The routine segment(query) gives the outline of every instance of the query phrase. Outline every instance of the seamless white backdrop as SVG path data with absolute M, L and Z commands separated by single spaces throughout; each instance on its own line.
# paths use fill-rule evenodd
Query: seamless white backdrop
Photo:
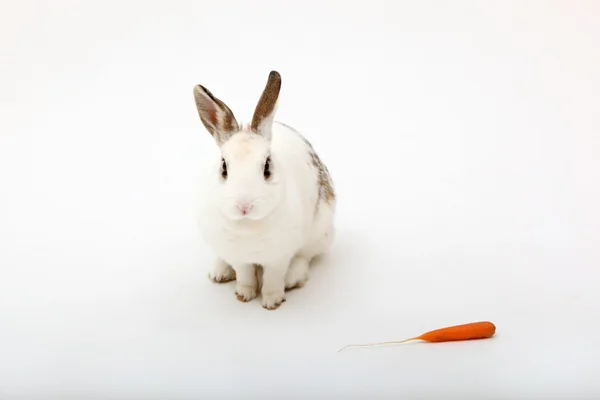
M 151 398 L 284 398 L 323 395 L 332 398 L 430 398 L 523 399 L 595 398 L 600 397 L 598 332 L 600 311 L 600 187 L 600 6 L 594 1 L 230 1 L 36 1 L 2 2 L 0 18 L 0 399 Z M 339 193 L 338 237 L 330 253 L 314 267 L 308 286 L 288 294 L 288 301 L 274 313 L 262 309 L 258 300 L 245 305 L 235 300 L 233 284 L 214 285 L 205 276 L 213 254 L 200 240 L 195 224 L 194 195 L 199 168 L 217 149 L 197 117 L 191 87 L 200 82 L 225 101 L 239 118 L 248 121 L 271 68 L 282 73 L 283 83 L 277 119 L 302 130 L 329 166 Z M 499 330 L 493 340 L 436 345 L 420 344 L 336 352 L 343 344 L 407 338 L 434 328 L 479 320 L 492 320 Z

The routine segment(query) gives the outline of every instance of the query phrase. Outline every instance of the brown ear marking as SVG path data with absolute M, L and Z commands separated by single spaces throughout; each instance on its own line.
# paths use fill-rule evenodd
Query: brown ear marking
M 228 136 L 240 129 L 233 113 L 225 103 L 213 95 L 208 89 L 201 85 L 196 85 L 193 92 L 199 116 L 204 126 L 215 139 L 220 143 L 224 142 Z
M 251 124 L 251 128 L 255 133 L 259 133 L 259 129 L 264 120 L 271 116 L 275 108 L 278 98 L 281 86 L 281 75 L 276 71 L 271 71 L 269 75 L 268 80 L 261 96 L 257 104 Z

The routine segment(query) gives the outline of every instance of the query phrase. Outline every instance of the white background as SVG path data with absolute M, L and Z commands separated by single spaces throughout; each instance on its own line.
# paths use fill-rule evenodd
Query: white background
M 600 5 L 593 1 L 303 1 L 73 1 L 3 1 L 0 18 L 0 399 L 187 398 L 288 398 L 321 394 L 334 398 L 436 398 L 517 399 L 599 398 L 600 278 Z M 283 83 L 277 119 L 301 130 L 328 164 L 339 194 L 337 243 L 313 269 L 308 286 L 288 294 L 288 301 L 276 312 L 264 311 L 257 300 L 244 305 L 234 298 L 234 284 L 214 285 L 206 278 L 212 255 L 197 233 L 194 204 L 198 168 L 215 154 L 215 144 L 200 122 L 193 102 L 192 87 L 200 82 L 226 102 L 240 120 L 248 121 L 271 68 L 282 73 Z M 434 328 L 487 319 L 497 324 L 497 336 L 490 341 L 392 346 L 335 352 L 347 343 L 402 339 Z

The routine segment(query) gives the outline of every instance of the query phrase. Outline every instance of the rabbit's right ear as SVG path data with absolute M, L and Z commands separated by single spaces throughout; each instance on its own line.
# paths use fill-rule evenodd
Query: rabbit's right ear
M 193 92 L 199 116 L 203 124 L 216 141 L 219 146 L 223 145 L 231 136 L 239 130 L 239 126 L 233 113 L 226 104 L 217 98 L 207 89 L 201 85 L 195 85 Z

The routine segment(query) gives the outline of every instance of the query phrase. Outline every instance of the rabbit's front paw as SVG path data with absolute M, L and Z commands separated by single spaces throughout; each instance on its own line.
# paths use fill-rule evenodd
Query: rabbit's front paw
M 232 281 L 236 279 L 236 274 L 234 269 L 228 264 L 222 260 L 218 258 L 215 262 L 209 274 L 209 278 L 213 281 L 217 283 L 224 283 Z
M 305 284 L 308 279 L 309 263 L 307 259 L 303 257 L 293 257 L 290 266 L 285 276 L 285 289 L 290 290 L 301 287 Z
M 278 308 L 282 303 L 286 301 L 284 291 L 275 291 L 277 292 L 262 293 L 262 306 L 266 309 L 270 310 L 274 310 Z
M 235 291 L 237 299 L 240 301 L 245 302 L 251 301 L 253 299 L 257 296 L 257 289 L 255 285 L 246 285 L 238 283 L 236 286 L 236 291 Z
M 257 296 L 258 289 L 258 285 L 255 268 L 253 264 L 243 264 L 239 265 L 235 265 L 234 267 L 237 279 L 236 286 L 236 296 L 239 301 L 246 302 L 250 301 Z

